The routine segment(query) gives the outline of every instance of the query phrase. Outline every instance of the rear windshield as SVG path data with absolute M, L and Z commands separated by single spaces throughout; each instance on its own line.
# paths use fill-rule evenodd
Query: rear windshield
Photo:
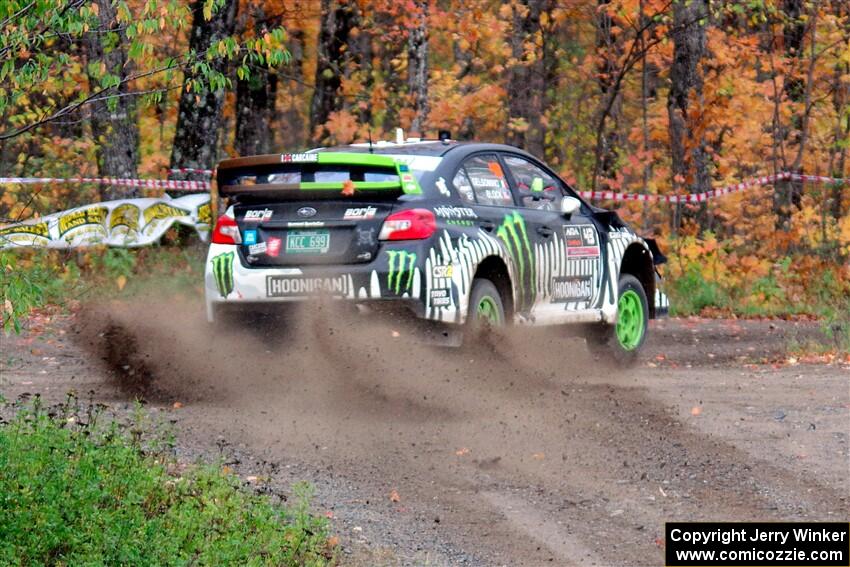
M 433 173 L 441 161 L 442 157 L 402 154 L 379 154 L 384 163 L 355 163 L 359 161 L 375 161 L 352 156 L 353 163 L 345 163 L 348 158 L 332 160 L 343 163 L 327 163 L 326 158 L 310 161 L 255 164 L 238 167 L 219 169 L 218 180 L 221 195 L 252 199 L 268 197 L 276 199 L 298 199 L 307 197 L 304 193 L 310 193 L 309 197 L 321 199 L 339 198 L 337 189 L 347 182 L 354 182 L 360 195 L 370 195 L 384 199 L 414 199 L 433 196 Z M 416 183 L 411 183 L 410 175 L 416 179 Z

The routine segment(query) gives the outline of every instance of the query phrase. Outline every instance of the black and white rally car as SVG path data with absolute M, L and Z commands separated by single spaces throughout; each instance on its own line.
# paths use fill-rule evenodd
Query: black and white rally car
M 641 238 L 613 212 L 591 206 L 542 162 L 522 150 L 504 145 L 445 141 L 364 144 L 318 149 L 298 154 L 277 154 L 223 160 L 217 170 L 218 192 L 228 203 L 213 232 L 206 265 L 205 283 L 208 320 L 229 309 L 271 309 L 277 304 L 302 301 L 318 295 L 336 297 L 367 308 L 391 308 L 442 328 L 506 324 L 529 325 L 579 325 L 592 348 L 603 348 L 623 363 L 634 359 L 646 336 L 649 319 L 665 313 L 668 301 L 658 288 L 655 265 L 665 260 L 652 240 Z

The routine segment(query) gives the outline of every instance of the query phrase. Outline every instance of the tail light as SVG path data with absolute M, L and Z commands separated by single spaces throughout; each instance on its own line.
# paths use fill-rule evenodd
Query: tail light
M 241 244 L 242 240 L 237 224 L 234 218 L 225 213 L 218 220 L 213 231 L 211 239 L 212 243 L 219 244 Z
M 430 238 L 436 230 L 436 218 L 432 211 L 425 209 L 409 209 L 392 214 L 387 217 L 384 222 L 379 237 L 380 240 L 413 240 Z

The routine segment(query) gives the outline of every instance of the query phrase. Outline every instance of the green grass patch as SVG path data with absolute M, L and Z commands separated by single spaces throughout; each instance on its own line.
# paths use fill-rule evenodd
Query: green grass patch
M 141 296 L 173 297 L 182 295 L 198 296 L 203 294 L 203 268 L 206 246 L 197 242 L 181 242 L 178 234 L 164 240 L 164 244 L 134 249 L 95 247 L 75 250 L 13 249 L 0 251 L 0 310 L 2 314 L 2 327 L 5 332 L 20 332 L 22 321 L 32 310 L 48 306 L 71 307 L 76 303 L 95 300 Z
M 333 561 L 325 520 L 309 514 L 310 487 L 295 486 L 295 502 L 286 507 L 275 505 L 266 497 L 244 489 L 238 478 L 213 466 L 180 466 L 170 454 L 168 438 L 147 433 L 142 416 L 126 426 L 105 418 L 97 408 L 82 409 L 73 397 L 56 408 L 43 408 L 38 401 L 19 406 L 12 421 L 0 427 L 0 565 L 327 565 Z

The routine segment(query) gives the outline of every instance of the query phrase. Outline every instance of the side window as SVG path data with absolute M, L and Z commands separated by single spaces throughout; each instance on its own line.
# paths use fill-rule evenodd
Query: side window
M 475 204 L 475 198 L 472 186 L 470 183 L 463 167 L 461 167 L 456 174 L 453 180 L 453 184 L 458 193 L 463 201 L 470 204 Z
M 503 156 L 505 163 L 513 178 L 520 202 L 523 207 L 547 210 L 558 210 L 563 193 L 561 182 L 541 168 L 522 157 L 510 155 Z
M 506 179 L 496 154 L 484 154 L 469 158 L 465 161 L 463 166 L 474 194 L 476 200 L 479 205 L 508 206 L 513 206 L 513 199 Z

